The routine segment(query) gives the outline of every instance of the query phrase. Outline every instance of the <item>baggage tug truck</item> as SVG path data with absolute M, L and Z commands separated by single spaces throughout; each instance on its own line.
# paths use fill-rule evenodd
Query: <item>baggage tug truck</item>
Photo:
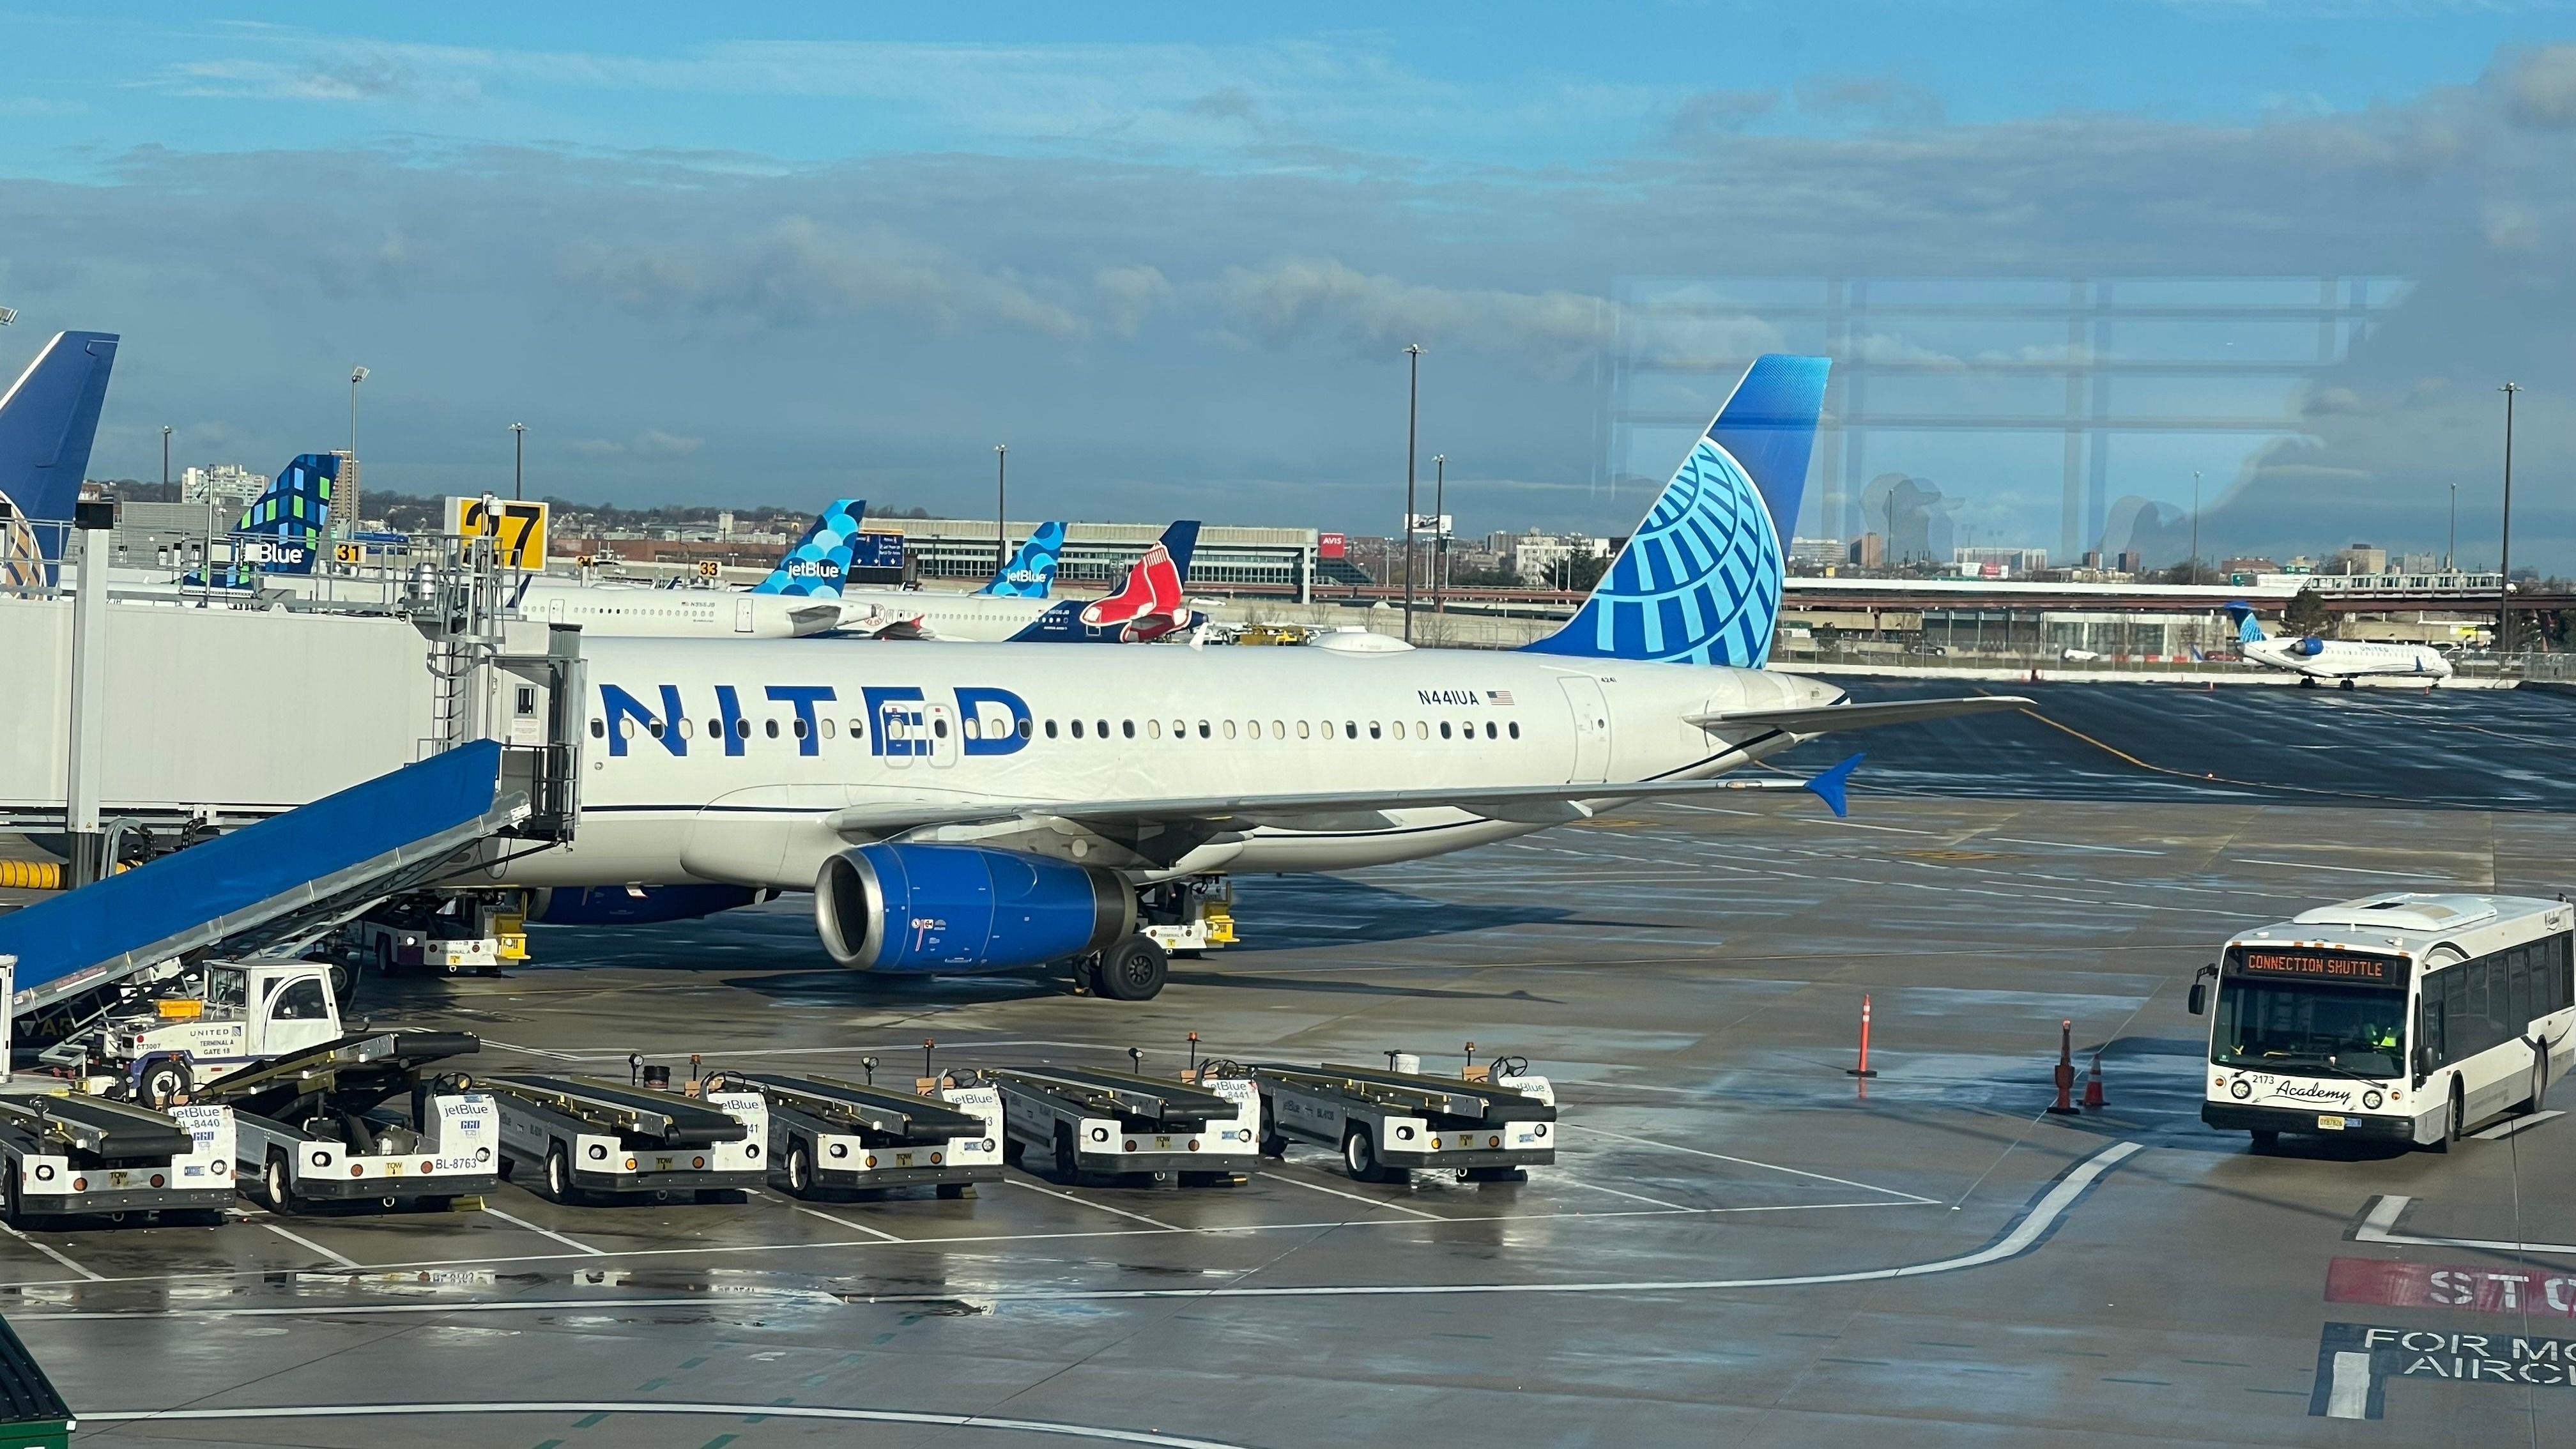
M 938 1198 L 965 1198 L 972 1183 L 999 1180 L 1002 1161 L 1003 1109 L 1000 1091 L 989 1085 L 936 1085 L 937 1096 L 908 1094 L 829 1078 L 745 1072 L 742 1080 L 757 1088 L 767 1103 L 772 1123 L 771 1179 L 796 1197 L 813 1197 L 911 1185 L 933 1184 Z
M 498 1109 L 492 1096 L 461 1073 L 428 1071 L 432 1064 L 479 1051 L 479 1038 L 461 1032 L 391 1032 L 349 1037 L 231 1074 L 201 1090 L 200 1100 L 233 1108 L 237 1182 L 274 1212 L 291 1215 L 325 1205 L 415 1206 L 438 1211 L 497 1187 L 501 1146 Z
M 1262 1152 L 1273 1157 L 1282 1156 L 1291 1137 L 1339 1150 L 1350 1176 L 1361 1181 L 1400 1182 L 1414 1169 L 1455 1170 L 1466 1181 L 1522 1181 L 1527 1167 L 1554 1163 L 1556 1107 L 1548 1080 L 1527 1074 L 1525 1060 L 1504 1057 L 1479 1077 L 1450 1077 L 1329 1063 L 1314 1068 L 1265 1063 L 1254 1066 L 1262 1100 Z
M 1245 1182 L 1254 1168 L 1259 1098 L 1250 1079 L 1216 1079 L 1202 1072 L 1200 1087 L 1107 1070 L 1043 1067 L 986 1069 L 981 1075 L 1001 1096 L 1006 1126 L 1005 1154 L 1014 1165 L 1024 1165 L 1033 1147 L 1065 1182 L 1091 1175 L 1146 1176 L 1156 1183 L 1195 1186 Z
M 96 1025 L 45 1050 L 40 1060 L 85 1074 L 101 1068 L 122 1078 L 120 1092 L 156 1109 L 190 1097 L 199 1086 L 269 1058 L 293 1054 L 339 1040 L 343 1033 L 327 965 L 300 961 L 236 963 L 212 962 L 187 974 L 177 991 L 120 1005 Z
M 558 1202 L 578 1202 L 593 1194 L 624 1197 L 645 1194 L 664 1200 L 685 1191 L 701 1202 L 733 1201 L 735 1190 L 757 1187 L 765 1180 L 768 1115 L 763 1097 L 737 1077 L 720 1073 L 707 1077 L 696 1098 L 582 1077 L 512 1074 L 483 1079 L 499 1108 L 504 1178 L 528 1172 L 540 1194 Z

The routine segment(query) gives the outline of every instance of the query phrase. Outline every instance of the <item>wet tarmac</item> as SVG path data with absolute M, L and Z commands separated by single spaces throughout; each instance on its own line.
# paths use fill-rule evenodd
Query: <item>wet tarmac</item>
M 2262 1158 L 2198 1124 L 2201 1036 L 2182 993 L 2225 935 L 2323 901 L 2409 884 L 2553 894 L 2572 872 L 2552 756 L 2566 702 L 2539 696 L 2041 688 L 2038 720 L 1881 731 L 1848 822 L 1801 795 L 1637 808 L 1473 853 L 1338 876 L 1240 881 L 1241 947 L 1177 968 L 1161 999 L 1125 1006 L 1010 978 L 880 983 L 830 969 L 795 898 L 691 926 L 538 933 L 543 962 L 499 979 L 371 985 L 362 1012 L 482 1033 L 485 1061 L 624 1075 L 630 1050 L 660 1061 L 911 1074 L 929 1037 L 942 1067 L 1054 1061 L 1178 1070 L 1193 1030 L 1212 1054 L 1302 1060 L 1521 1053 L 1559 1086 L 1564 1150 L 1525 1185 L 1353 1182 L 1329 1152 L 1301 1148 L 1242 1187 L 1158 1192 L 1012 1172 L 973 1199 L 804 1204 L 770 1188 L 738 1204 L 567 1208 L 506 1187 L 479 1213 L 282 1219 L 246 1202 L 223 1226 L 0 1236 L 0 1304 L 86 1420 L 82 1444 L 665 1446 L 1071 1442 L 1303 1446 L 1398 1443 L 1850 1445 L 2576 1443 L 2559 1355 L 2576 1333 L 2576 1177 L 2557 1117 L 2447 1154 L 2303 1150 Z M 2108 1105 L 2076 1118 L 2046 1114 L 2061 1022 L 2102 1062 Z M 2387 1286 L 2453 1271 L 2516 1283 L 2458 1307 Z M 1850 1077 L 1862 996 L 1874 1007 L 1873 1080 Z

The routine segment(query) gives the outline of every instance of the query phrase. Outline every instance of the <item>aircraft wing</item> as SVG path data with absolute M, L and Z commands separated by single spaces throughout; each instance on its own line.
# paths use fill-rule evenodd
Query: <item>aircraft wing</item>
M 1774 729 L 1797 735 L 1819 735 L 1830 732 L 2026 708 L 2034 704 L 2029 698 L 2012 696 L 1979 696 L 1730 712 L 1686 716 L 1686 722 L 1707 729 L 1750 727 Z
M 1119 834 L 1146 826 L 1191 826 L 1244 830 L 1261 826 L 1314 830 L 1379 830 L 1393 824 L 1386 811 L 1451 807 L 1494 819 L 1533 824 L 1565 823 L 1591 817 L 1589 802 L 1692 797 L 1748 789 L 1811 788 L 1840 809 L 1840 788 L 1857 756 L 1810 781 L 1787 777 L 1729 778 L 1618 783 L 1584 782 L 1515 786 L 1453 787 L 1174 797 L 1141 797 L 1121 800 L 948 802 L 894 801 L 856 805 L 830 812 L 824 824 L 844 836 L 872 838 L 935 826 L 993 825 L 1054 820 Z

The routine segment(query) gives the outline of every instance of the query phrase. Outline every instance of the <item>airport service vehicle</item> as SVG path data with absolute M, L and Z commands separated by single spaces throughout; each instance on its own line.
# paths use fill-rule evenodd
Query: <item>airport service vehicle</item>
M 2576 979 L 2571 979 L 2571 938 L 2576 910 L 2565 902 L 2505 896 L 2398 893 L 2346 901 L 2242 934 L 2227 942 L 2221 961 L 2203 969 L 2189 992 L 2189 1009 L 2202 1015 L 2216 986 L 2203 1121 L 2218 1129 L 2250 1131 L 2257 1151 L 2269 1151 L 2283 1132 L 2400 1141 L 2442 1149 L 2490 1117 L 2538 1108 L 2551 1080 L 2576 1063 Z
M 461 891 L 424 891 L 393 897 L 342 927 L 337 942 L 341 955 L 384 975 L 414 969 L 452 976 L 470 972 L 496 976 L 504 964 L 528 959 L 524 916 L 519 892 Z
M 1164 985 L 1169 956 L 1145 931 L 1139 892 L 1166 882 L 1242 872 L 1332 870 L 1421 858 L 1590 818 L 1606 804 L 1802 782 L 1723 780 L 1725 773 L 1831 731 L 2021 708 L 2012 696 L 1851 703 L 1834 683 L 1764 671 L 1784 570 L 1781 519 L 1794 519 L 1825 383 L 1825 360 L 1774 356 L 1757 360 L 1588 600 L 1559 632 L 1522 651 L 1416 650 L 1379 635 L 1339 635 L 1287 649 L 829 648 L 806 642 L 593 639 L 586 646 L 587 711 L 579 848 L 533 853 L 499 867 L 501 882 L 537 887 L 812 891 L 819 939 L 841 966 L 890 973 L 1022 971 L 1075 963 L 1115 999 L 1149 999 Z M 1841 774 L 1832 770 L 1805 785 L 1839 805 Z
M 479 1051 L 479 1039 L 469 1033 L 391 1032 L 345 1038 L 245 1069 L 200 1088 L 197 1100 L 231 1108 L 237 1182 L 273 1211 L 288 1215 L 326 1204 L 445 1207 L 457 1196 L 490 1192 L 500 1180 L 499 1114 L 493 1098 L 462 1073 L 445 1070 L 438 1064 Z
M 1032 1150 L 1066 1182 L 1089 1175 L 1145 1177 L 1156 1183 L 1195 1186 L 1243 1182 L 1256 1167 L 1259 1096 L 1249 1075 L 1226 1076 L 1203 1069 L 1194 1085 L 1115 1071 L 1049 1066 L 984 1070 L 981 1078 L 1000 1091 L 1007 1133 L 1004 1153 L 1013 1164 L 1026 1166 Z
M 2312 635 L 2294 638 L 2268 636 L 2250 604 L 2235 602 L 2226 609 L 2239 626 L 2239 650 L 2244 661 L 2299 674 L 2301 687 L 2316 687 L 2323 681 L 2334 681 L 2343 689 L 2354 689 L 2358 678 L 2399 676 L 2434 687 L 2454 673 L 2452 663 L 2442 651 L 2430 645 L 2337 641 Z
M 972 1183 L 998 1180 L 1002 1166 L 1003 1106 L 998 1089 L 986 1084 L 961 1084 L 950 1078 L 925 1079 L 920 1093 L 905 1093 L 825 1076 L 743 1073 L 741 1079 L 761 1092 L 771 1120 L 770 1180 L 796 1196 L 810 1198 L 892 1187 L 930 1185 L 941 1199 L 964 1197 Z
M 183 1105 L 159 1112 L 130 1103 L 71 1093 L 0 1096 L 0 1217 L 13 1226 L 60 1218 L 184 1212 L 215 1219 L 233 1195 L 234 1119 L 229 1110 L 219 1105 Z
M 118 1078 L 118 1090 L 149 1107 L 165 1108 L 188 1097 L 198 1086 L 261 1061 L 333 1042 L 343 1035 L 328 965 L 302 961 L 210 962 L 180 977 L 174 989 L 113 1008 L 99 1023 L 43 1051 L 40 1060 L 86 1072 L 103 1069 Z
M 1554 1163 L 1556 1107 L 1548 1079 L 1529 1074 L 1527 1059 L 1506 1056 L 1454 1078 L 1405 1069 L 1419 1064 L 1399 1055 L 1387 1069 L 1330 1063 L 1312 1067 L 1257 1062 L 1253 1068 L 1261 1099 L 1261 1152 L 1278 1158 L 1294 1138 L 1339 1151 L 1349 1175 L 1360 1181 L 1399 1182 L 1415 1169 L 1454 1170 L 1467 1182 L 1525 1181 L 1527 1167 Z
M 623 1085 L 588 1077 L 509 1073 L 480 1081 L 499 1105 L 504 1177 L 527 1182 L 542 1195 L 559 1202 L 576 1202 L 594 1195 L 667 1197 L 687 1192 L 700 1202 L 725 1201 L 765 1180 L 768 1117 L 761 1093 L 728 1074 L 715 1074 L 698 1083 L 696 1096 Z

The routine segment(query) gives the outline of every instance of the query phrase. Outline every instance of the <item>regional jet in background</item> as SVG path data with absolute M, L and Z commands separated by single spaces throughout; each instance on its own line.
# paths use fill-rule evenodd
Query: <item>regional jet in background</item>
M 2432 645 L 2333 641 L 2310 635 L 2292 638 L 2268 636 L 2251 605 L 2240 601 L 2225 606 L 2239 627 L 2239 651 L 2244 659 L 2262 666 L 2299 674 L 2301 687 L 2317 687 L 2321 681 L 2336 681 L 2341 688 L 2352 689 L 2362 677 L 2400 677 L 2434 687 L 2454 673 L 2451 661 Z
M 0 399 L 0 586 L 42 588 L 52 584 L 91 450 L 119 339 L 116 334 L 64 331 L 53 336 Z
M 1800 781 L 1727 781 L 1724 773 L 1832 731 L 2025 707 L 2009 696 L 1854 704 L 1831 682 L 1764 671 L 1827 372 L 1826 359 L 1772 355 L 1756 361 L 1574 618 L 1523 652 L 1418 649 L 1371 635 L 1369 647 L 1063 650 L 1002 643 L 830 649 L 817 643 L 613 638 L 586 641 L 585 771 L 578 847 L 512 859 L 496 877 L 571 899 L 618 892 L 631 920 L 683 918 L 793 890 L 812 890 L 822 946 L 841 966 L 890 973 L 1012 971 L 1071 961 L 1111 998 L 1150 998 L 1164 983 L 1164 953 L 1138 926 L 1147 898 L 1230 872 L 1338 870 L 1441 854 L 1572 822 L 1627 801 Z M 1174 582 L 1132 580 L 1113 599 L 1063 604 L 1112 637 L 1177 602 Z M 1849 762 L 1813 784 L 1833 800 Z

